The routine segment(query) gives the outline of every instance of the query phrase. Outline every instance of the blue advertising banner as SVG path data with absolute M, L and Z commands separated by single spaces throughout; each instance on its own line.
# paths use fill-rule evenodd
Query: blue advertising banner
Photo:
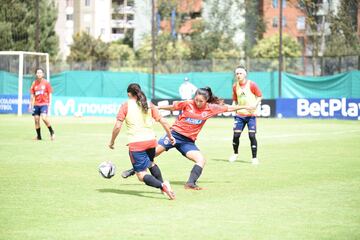
M 118 112 L 119 108 L 123 102 L 127 101 L 127 98 L 102 98 L 80 97 L 62 97 L 54 96 L 52 101 L 51 110 L 51 114 L 54 116 L 106 116 L 114 117 Z
M 0 95 L 0 114 L 17 114 L 18 108 L 18 96 L 16 95 Z M 22 114 L 29 113 L 28 111 L 30 96 L 28 95 L 24 95 L 23 98 L 22 109 Z
M 360 113 L 360 99 L 335 98 L 325 99 L 298 99 L 276 99 L 276 109 L 277 117 L 300 118 L 323 118 L 332 119 L 330 118 L 339 119 L 356 120 L 360 120 L 359 111 Z

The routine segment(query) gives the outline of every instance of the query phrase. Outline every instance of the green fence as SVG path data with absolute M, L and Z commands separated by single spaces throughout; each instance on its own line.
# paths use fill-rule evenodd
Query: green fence
M 131 73 L 103 71 L 67 71 L 59 74 L 51 75 L 51 81 L 54 91 L 54 95 L 61 96 L 96 97 L 127 97 L 126 90 L 129 83 L 139 83 L 148 98 L 152 96 L 152 79 L 150 74 L 144 73 Z M 341 97 L 352 98 L 360 98 L 360 71 L 353 71 L 331 76 L 315 77 L 301 76 L 285 73 L 282 76 L 282 97 L 287 98 L 337 98 Z M 210 86 L 216 95 L 222 98 L 231 98 L 232 86 L 234 80 L 234 76 L 232 72 L 188 72 L 190 73 L 167 74 L 157 74 L 155 80 L 155 98 L 162 98 L 166 99 L 179 98 L 178 88 L 183 82 L 184 77 L 189 77 L 191 82 L 198 87 Z M 267 99 L 273 99 L 279 97 L 278 88 L 278 72 L 250 72 L 248 78 L 256 82 L 263 93 L 263 97 Z M 18 80 L 17 75 L 8 72 L 0 71 L 0 94 L 17 94 Z M 30 86 L 34 76 L 25 76 L 23 83 L 23 94 L 29 93 Z

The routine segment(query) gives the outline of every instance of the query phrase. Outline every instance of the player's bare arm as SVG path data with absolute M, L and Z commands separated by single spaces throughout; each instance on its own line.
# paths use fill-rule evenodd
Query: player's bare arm
M 159 122 L 162 126 L 166 132 L 167 135 L 170 140 L 171 144 L 174 145 L 175 145 L 176 141 L 174 137 L 173 137 L 171 133 L 170 126 L 166 120 L 166 119 L 162 117 L 163 118 L 160 118 Z
M 228 105 L 228 110 L 229 112 L 234 111 L 235 111 L 243 109 L 251 110 L 254 108 L 250 106 L 246 106 L 232 105 Z
M 114 126 L 112 133 L 111 142 L 110 140 L 109 147 L 110 149 L 114 149 L 115 140 L 120 132 L 123 122 L 119 120 L 117 120 Z
M 158 106 L 156 107 L 160 110 L 167 110 L 174 111 L 175 109 L 174 110 L 174 105 L 165 105 L 163 106 Z

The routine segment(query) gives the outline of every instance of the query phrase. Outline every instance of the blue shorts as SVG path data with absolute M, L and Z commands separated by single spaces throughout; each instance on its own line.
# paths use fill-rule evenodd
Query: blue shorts
M 166 135 L 159 139 L 158 144 L 164 147 L 166 151 L 174 147 L 184 156 L 186 156 L 186 153 L 190 151 L 199 151 L 198 147 L 196 146 L 194 141 L 189 138 L 182 135 L 174 131 L 171 131 L 172 134 L 176 141 L 176 145 L 172 145 L 169 139 Z
M 151 167 L 151 163 L 153 160 L 155 156 L 155 148 L 151 148 L 143 151 L 129 151 L 129 154 L 131 162 L 133 167 L 136 172 L 140 172 L 145 170 L 150 167 Z
M 47 114 L 48 112 L 48 105 L 44 105 L 40 106 L 35 106 L 33 107 L 32 116 L 38 115 L 40 116 L 42 114 Z
M 248 127 L 249 132 L 255 132 L 256 134 L 256 117 L 254 116 L 245 117 L 235 116 L 234 119 L 234 125 L 233 130 L 237 132 L 242 132 L 246 124 Z

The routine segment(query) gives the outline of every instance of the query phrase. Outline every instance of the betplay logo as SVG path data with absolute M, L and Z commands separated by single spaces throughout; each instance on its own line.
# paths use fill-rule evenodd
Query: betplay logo
M 300 117 L 332 117 L 336 116 L 351 117 L 358 117 L 360 109 L 360 103 L 354 102 L 345 98 L 340 99 L 328 99 L 314 100 L 310 101 L 307 99 L 297 99 L 297 115 Z

